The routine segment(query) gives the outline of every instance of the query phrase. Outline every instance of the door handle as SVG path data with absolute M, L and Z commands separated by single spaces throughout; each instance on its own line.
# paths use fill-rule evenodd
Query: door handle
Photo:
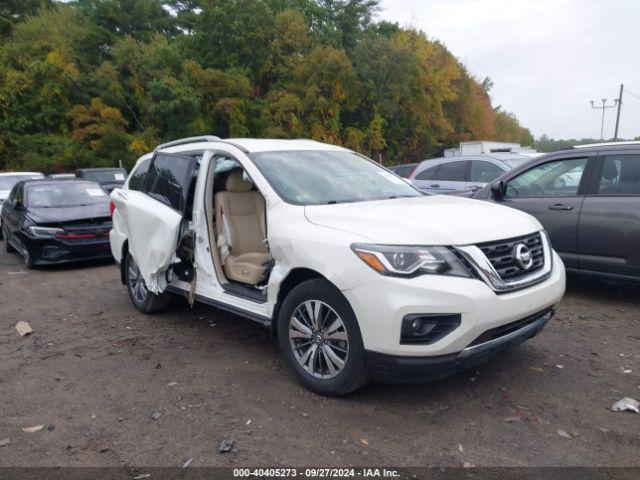
M 438 188 L 441 186 L 438 184 L 434 184 L 430 185 L 432 188 Z
M 555 204 L 548 206 L 549 211 L 550 210 L 555 210 L 568 211 L 573 210 L 574 207 L 572 206 L 561 204 Z

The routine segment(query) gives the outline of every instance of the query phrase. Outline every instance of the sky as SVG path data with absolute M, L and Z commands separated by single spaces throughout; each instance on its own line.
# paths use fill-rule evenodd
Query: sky
M 619 137 L 629 139 L 640 136 L 640 0 L 382 0 L 378 18 L 395 22 L 424 31 L 429 37 L 442 41 L 479 81 L 488 76 L 495 82 L 491 93 L 493 105 L 515 113 L 522 125 L 530 129 L 536 138 L 544 134 L 554 138 L 600 138 L 602 110 L 591 109 L 590 100 L 601 106 L 603 97 L 612 106 L 619 93 L 620 84 L 624 83 L 629 92 L 623 94 Z M 613 138 L 616 109 L 605 110 L 604 138 Z

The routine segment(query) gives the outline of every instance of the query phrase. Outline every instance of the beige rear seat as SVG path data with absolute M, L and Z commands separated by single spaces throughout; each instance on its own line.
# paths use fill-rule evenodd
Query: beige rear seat
M 223 213 L 226 220 L 231 238 L 226 240 L 233 246 L 223 266 L 226 277 L 230 280 L 250 284 L 256 284 L 262 279 L 268 259 L 267 248 L 264 242 L 266 237 L 265 214 L 265 204 L 263 196 L 258 191 L 252 191 L 253 184 L 244 180 L 242 170 L 234 170 L 229 175 L 226 181 L 226 191 L 216 193 L 214 201 L 215 205 L 216 225 L 219 235 L 223 235 Z

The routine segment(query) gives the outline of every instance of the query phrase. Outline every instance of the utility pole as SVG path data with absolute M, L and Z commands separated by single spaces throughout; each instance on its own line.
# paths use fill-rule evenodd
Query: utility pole
M 614 137 L 614 141 L 618 141 L 618 137 L 619 125 L 621 108 L 622 102 L 622 98 L 624 86 L 625 85 L 621 84 L 620 87 L 619 97 L 617 103 L 617 115 L 616 120 Z
M 602 111 L 601 124 L 601 140 L 604 140 L 603 136 L 604 122 L 605 110 L 609 108 L 615 108 L 618 103 L 618 99 L 614 100 L 614 104 L 612 105 L 606 105 L 607 99 L 602 98 L 604 99 L 601 99 L 602 103 L 602 106 L 595 106 L 594 101 L 591 101 L 591 107 L 595 109 L 601 109 Z

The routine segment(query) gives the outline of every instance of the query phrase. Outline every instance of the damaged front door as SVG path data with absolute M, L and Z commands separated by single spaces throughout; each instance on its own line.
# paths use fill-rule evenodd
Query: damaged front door
M 127 194 L 126 217 L 129 234 L 129 250 L 136 262 L 149 291 L 160 294 L 167 286 L 166 272 L 177 260 L 177 250 L 188 231 L 185 215 L 188 209 L 190 189 L 197 166 L 197 158 L 189 156 L 159 153 L 154 156 L 149 168 L 144 189 L 140 192 L 129 190 Z

